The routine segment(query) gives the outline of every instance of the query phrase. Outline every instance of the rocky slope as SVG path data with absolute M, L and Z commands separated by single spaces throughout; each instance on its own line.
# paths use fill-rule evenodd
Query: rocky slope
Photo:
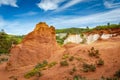
M 120 37 L 119 35 L 108 39 L 106 40 L 100 40 L 91 44 L 72 44 L 74 43 L 67 44 L 61 47 L 58 46 L 56 42 L 55 33 L 55 29 L 52 27 L 50 27 L 44 23 L 40 23 L 38 24 L 37 24 L 35 29 L 24 38 L 21 44 L 14 46 L 11 50 L 11 55 L 9 61 L 6 63 L 4 63 L 0 64 L 0 80 L 80 80 L 77 78 L 78 79 L 73 78 L 78 75 L 80 79 L 80 76 L 88 78 L 90 80 L 100 80 L 100 79 L 102 76 L 107 77 L 114 77 L 115 72 L 119 70 L 120 68 Z M 118 80 L 120 79 L 120 76 L 117 77 L 119 77 Z M 7 67 L 7 71 L 6 69 Z
M 7 64 L 7 68 L 8 70 L 12 69 L 16 69 L 22 67 L 32 65 L 42 61 L 49 58 L 53 53 L 54 55 L 54 51 L 58 49 L 60 47 L 57 44 L 55 36 L 55 28 L 53 27 L 49 27 L 46 23 L 42 22 L 38 24 L 37 24 L 35 29 L 26 36 L 20 44 L 13 47 L 10 52 L 11 56 Z

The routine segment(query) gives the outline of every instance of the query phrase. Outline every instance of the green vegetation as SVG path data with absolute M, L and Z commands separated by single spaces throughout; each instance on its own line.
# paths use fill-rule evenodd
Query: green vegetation
M 69 61 L 73 61 L 74 60 L 74 56 L 70 56 L 69 59 Z
M 40 75 L 38 76 L 41 76 L 41 72 L 40 71 L 44 69 L 48 64 L 48 62 L 46 61 L 41 62 L 43 63 L 39 63 L 33 68 L 35 69 L 33 69 L 24 75 L 25 78 L 29 78 L 38 74 Z
M 100 80 L 119 80 L 119 78 L 115 77 L 104 77 L 102 76 Z
M 64 54 L 62 57 L 62 59 L 68 59 L 69 58 L 69 54 Z
M 73 28 L 75 27 L 71 28 L 61 29 L 56 29 L 56 33 L 63 33 L 74 34 L 78 34 L 86 30 L 87 29 L 81 28 Z
M 91 64 L 84 63 L 83 66 L 83 71 L 86 72 L 90 72 L 88 71 L 92 72 L 90 71 L 94 72 L 96 69 L 95 65 Z
M 116 28 L 120 28 L 120 24 L 113 24 L 107 23 L 107 25 L 96 26 L 96 27 L 92 29 L 98 30 L 111 29 Z
M 120 24 L 113 24 L 107 23 L 107 25 L 101 25 L 97 26 L 94 28 L 87 28 L 89 27 L 83 28 L 75 28 L 75 27 L 63 29 L 56 29 L 56 33 L 62 33 L 75 34 L 80 34 L 86 32 L 90 32 L 94 30 L 100 30 L 109 29 L 113 28 L 111 29 L 116 28 L 120 28 Z
M 73 80 L 88 80 L 84 77 L 81 77 L 80 75 L 75 75 L 73 78 Z
M 0 63 L 8 61 L 8 58 L 0 58 Z
M 65 61 L 61 61 L 60 64 L 62 66 L 68 66 L 70 64 L 66 61 L 68 60 L 63 60 Z
M 64 40 L 64 39 L 57 36 L 56 35 L 57 44 L 58 42 L 61 46 L 63 44 Z
M 50 62 L 52 63 L 48 64 L 48 68 L 50 68 L 56 65 L 58 63 L 56 62 Z
M 4 32 L 4 30 L 1 30 L 0 33 L 0 54 L 4 54 L 2 53 L 6 54 L 4 53 L 9 53 L 10 47 L 11 49 L 12 44 L 16 44 L 20 43 L 23 37 L 24 36 L 21 36 L 9 35 Z
M 104 60 L 100 59 L 97 61 L 97 65 L 99 66 L 104 65 Z
M 37 76 L 39 77 L 42 76 L 42 70 L 47 70 L 45 69 L 50 68 L 56 65 L 58 63 L 54 62 L 51 62 L 49 65 L 48 63 L 45 59 L 42 63 L 38 63 L 33 69 L 24 75 L 24 77 L 28 79 L 36 75 Z
M 71 71 L 68 73 L 71 75 L 75 72 L 77 71 L 76 67 L 73 67 Z
M 100 50 L 95 50 L 93 46 L 89 51 L 88 49 L 88 53 L 90 57 L 94 57 L 99 58 L 99 54 L 100 56 L 99 51 Z
M 118 78 L 120 78 L 120 68 L 119 70 L 115 72 L 114 76 Z

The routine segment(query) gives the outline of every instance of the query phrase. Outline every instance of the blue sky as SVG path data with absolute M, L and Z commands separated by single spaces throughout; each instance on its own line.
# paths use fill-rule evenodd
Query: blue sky
M 7 33 L 11 34 L 15 34 L 19 35 L 26 34 L 34 29 L 35 25 L 39 22 L 45 22 L 49 25 L 52 25 L 56 27 L 54 28 L 60 29 L 60 28 L 79 27 L 84 27 L 88 26 L 90 27 L 94 27 L 97 25 L 104 25 L 108 23 L 108 22 L 113 23 L 119 23 L 120 21 L 120 0 L 0 0 L 0 29 L 4 29 Z

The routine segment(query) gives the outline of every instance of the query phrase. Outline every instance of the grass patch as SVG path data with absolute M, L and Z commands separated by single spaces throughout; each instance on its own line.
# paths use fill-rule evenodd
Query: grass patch
M 104 60 L 100 59 L 96 62 L 98 66 L 100 66 L 104 65 Z
M 61 61 L 60 64 L 62 66 L 68 66 L 70 64 L 66 61 L 68 60 L 63 60 L 65 61 Z
M 69 58 L 69 54 L 64 54 L 62 57 L 62 59 L 68 59 Z
M 56 65 L 58 63 L 56 62 L 50 62 L 52 63 L 48 64 L 48 68 L 50 68 Z
M 88 71 L 93 72 L 96 70 L 96 66 L 92 64 L 90 64 L 84 63 L 83 66 L 83 71 L 86 72 L 90 72 Z
M 88 53 L 90 57 L 94 57 L 99 58 L 99 54 L 100 56 L 99 51 L 99 50 L 94 49 L 94 47 L 92 47 L 89 51 L 88 49 Z

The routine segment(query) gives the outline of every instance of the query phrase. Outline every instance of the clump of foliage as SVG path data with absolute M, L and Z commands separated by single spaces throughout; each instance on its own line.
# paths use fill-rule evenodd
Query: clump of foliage
M 28 73 L 23 76 L 28 79 L 29 79 L 29 78 L 38 74 L 41 76 L 41 73 L 39 69 L 34 69 L 28 72 Z
M 45 60 L 44 59 L 43 63 L 39 63 L 34 67 L 37 68 L 38 68 L 38 69 L 46 67 L 48 64 L 49 63 Z
M 28 79 L 28 78 L 32 78 L 31 77 L 36 75 L 37 76 L 39 77 L 43 75 L 42 74 L 41 71 L 46 69 L 49 68 L 50 68 L 56 65 L 57 63 L 58 62 L 54 62 L 48 63 L 45 59 L 42 63 L 38 63 L 33 69 L 24 75 L 24 77 Z
M 92 64 L 90 64 L 84 63 L 83 66 L 83 71 L 86 72 L 92 71 L 93 73 L 96 69 L 96 66 Z
M 79 75 L 75 75 L 73 78 L 73 80 L 88 80 L 86 78 Z
M 114 76 L 118 78 L 120 78 L 120 68 L 119 70 L 115 72 Z
M 59 38 L 59 36 L 56 36 L 56 37 L 57 44 L 58 42 L 61 46 L 64 42 L 64 39 L 63 38 Z
M 99 54 L 100 56 L 99 51 L 100 50 L 95 50 L 93 46 L 89 51 L 88 49 L 88 53 L 90 57 L 94 57 L 99 58 Z
M 9 51 L 11 47 L 12 44 L 16 44 L 20 43 L 23 37 L 24 36 L 22 36 L 9 35 L 3 30 L 1 30 L 0 33 L 0 54 L 4 54 L 2 53 L 6 54 L 4 53 L 9 53 Z
M 69 59 L 69 61 L 73 61 L 74 60 L 74 56 L 70 56 Z
M 60 64 L 62 66 L 68 66 L 70 64 L 66 61 L 68 60 L 63 60 L 65 61 L 61 61 Z
M 71 71 L 68 73 L 71 75 L 75 72 L 77 71 L 76 67 L 73 67 Z
M 115 77 L 105 77 L 103 76 L 99 79 L 102 80 L 119 80 L 119 78 Z
M 120 24 L 113 24 L 107 23 L 107 25 L 96 26 L 96 27 L 92 29 L 98 30 L 111 29 L 116 28 L 120 28 Z
M 81 61 L 83 59 L 81 57 L 77 57 L 75 58 L 77 61 Z
M 64 54 L 62 57 L 62 59 L 65 59 L 69 58 L 69 54 Z
M 50 68 L 56 65 L 58 63 L 56 62 L 50 62 L 52 63 L 48 64 L 48 68 Z
M 38 76 L 41 76 L 41 72 L 40 71 L 45 68 L 48 64 L 48 63 L 45 59 L 45 61 L 42 62 L 44 63 L 39 63 L 35 66 L 33 70 L 30 71 L 24 75 L 25 78 L 29 78 L 38 74 L 40 75 Z
M 104 65 L 104 60 L 100 59 L 97 61 L 97 65 L 99 66 Z
M 8 61 L 8 58 L 0 58 L 0 63 Z

